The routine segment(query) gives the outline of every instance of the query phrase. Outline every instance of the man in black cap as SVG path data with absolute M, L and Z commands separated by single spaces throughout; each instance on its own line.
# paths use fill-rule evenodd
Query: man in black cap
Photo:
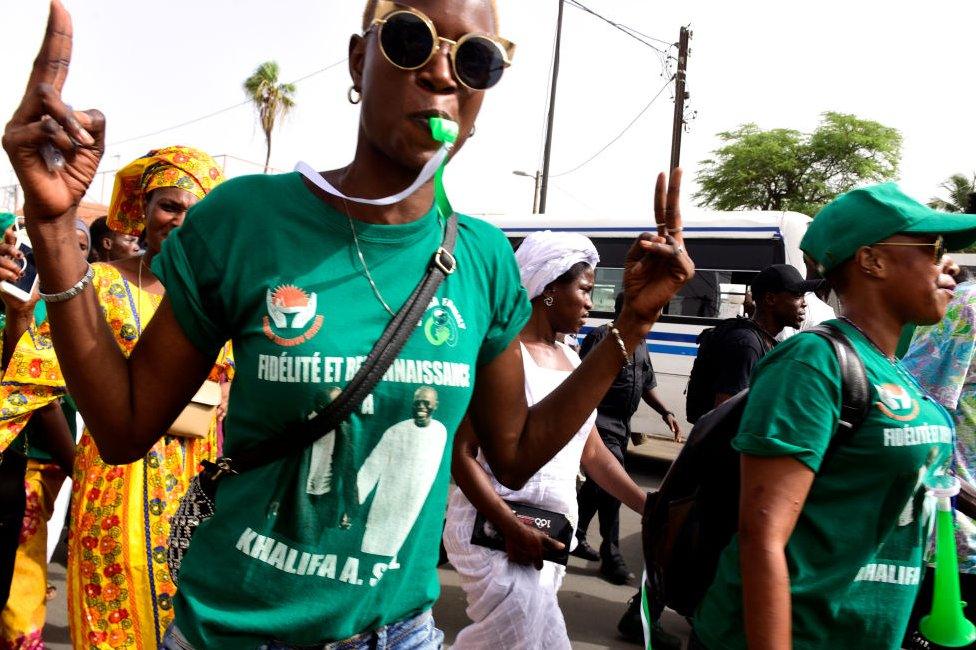
M 717 406 L 748 386 L 751 373 L 756 364 L 776 343 L 776 336 L 786 327 L 800 328 L 804 320 L 806 304 L 804 295 L 818 288 L 821 281 L 806 281 L 794 266 L 786 264 L 776 264 L 766 268 L 755 277 L 751 286 L 751 291 L 755 304 L 755 313 L 749 318 L 741 318 L 725 327 L 719 326 L 709 343 L 707 352 L 714 365 L 714 405 Z

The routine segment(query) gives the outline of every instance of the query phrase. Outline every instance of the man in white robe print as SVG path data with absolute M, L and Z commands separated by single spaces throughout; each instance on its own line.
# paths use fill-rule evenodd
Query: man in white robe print
M 368 515 L 361 550 L 370 554 L 395 557 L 412 528 L 426 500 L 441 464 L 447 439 L 446 427 L 432 417 L 438 406 L 438 396 L 434 388 L 423 386 L 415 391 L 412 405 L 413 417 L 388 428 L 359 471 L 357 485 L 360 505 L 376 490 Z
M 310 466 L 306 488 L 307 493 L 313 495 L 322 495 L 330 492 L 332 487 L 332 467 L 336 433 L 331 431 L 314 442 L 311 449 Z M 333 387 L 326 394 L 327 400 L 326 404 L 330 403 L 341 394 L 341 388 Z M 340 431 L 349 426 L 344 421 L 340 426 Z

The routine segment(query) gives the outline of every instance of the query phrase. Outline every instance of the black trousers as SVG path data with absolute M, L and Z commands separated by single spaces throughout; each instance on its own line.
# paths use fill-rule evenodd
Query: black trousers
M 16 554 L 26 506 L 26 494 L 24 482 L 27 462 L 25 456 L 9 451 L 0 457 L 0 610 L 4 607 L 9 596 Z
M 579 523 L 577 530 L 577 538 L 582 541 L 586 539 L 586 531 L 596 513 L 599 517 L 599 527 L 601 538 L 600 553 L 602 561 L 612 561 L 620 557 L 619 546 L 619 515 L 621 502 L 598 486 L 589 476 L 578 493 Z M 597 429 L 611 454 L 623 465 L 628 439 Z

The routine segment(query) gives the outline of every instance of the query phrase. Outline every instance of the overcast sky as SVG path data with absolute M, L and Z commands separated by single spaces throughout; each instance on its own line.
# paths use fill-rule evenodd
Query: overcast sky
M 688 75 L 689 109 L 698 112 L 684 138 L 682 161 L 692 180 L 700 162 L 718 145 L 715 133 L 752 121 L 764 128 L 814 129 L 822 111 L 849 112 L 899 129 L 904 137 L 900 183 L 914 197 L 927 201 L 949 174 L 976 172 L 976 131 L 973 127 L 976 3 L 964 0 L 898 4 L 859 0 L 808 2 L 718 1 L 580 0 L 596 11 L 663 41 L 676 42 L 680 25 L 691 24 L 694 33 Z M 101 168 L 110 170 L 156 146 L 185 144 L 250 161 L 264 162 L 264 142 L 251 108 L 245 105 L 185 127 L 117 144 L 243 102 L 241 83 L 262 60 L 278 60 L 285 80 L 296 79 L 345 59 L 349 34 L 358 28 L 363 3 L 358 0 L 175 0 L 162 4 L 112 0 L 65 0 L 75 22 L 74 59 L 64 95 L 76 108 L 100 107 L 108 116 L 110 144 Z M 574 173 L 556 176 L 582 163 L 620 132 L 665 84 L 659 54 L 593 17 L 566 5 L 549 204 L 550 217 L 571 213 L 647 215 L 654 175 L 669 163 L 673 92 L 668 88 L 619 142 Z M 475 136 L 451 166 L 445 179 L 454 206 L 467 213 L 529 212 L 533 180 L 512 175 L 513 170 L 535 171 L 540 166 L 557 0 L 500 0 L 502 35 L 518 43 L 515 63 L 485 102 Z M 300 158 L 320 169 L 342 166 L 352 157 L 358 111 L 345 100 L 350 78 L 345 63 L 298 83 L 297 107 L 275 133 L 272 166 L 289 171 Z M 5 121 L 17 104 L 45 25 L 47 4 L 40 0 L 0 0 L 2 56 L 0 60 L 0 113 Z M 231 158 L 227 169 L 233 175 L 261 169 Z M 107 202 L 112 181 L 94 183 L 91 194 Z M 0 161 L 0 186 L 14 182 L 6 158 Z

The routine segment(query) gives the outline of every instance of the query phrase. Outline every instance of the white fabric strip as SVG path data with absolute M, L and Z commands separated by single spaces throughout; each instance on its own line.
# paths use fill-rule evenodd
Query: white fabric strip
M 356 203 L 382 206 L 395 204 L 407 198 L 432 179 L 438 169 L 446 159 L 452 147 L 449 143 L 445 143 L 425 165 L 416 179 L 408 188 L 392 196 L 376 199 L 368 199 L 346 196 L 326 180 L 306 163 L 300 160 L 296 165 L 295 170 L 301 174 L 323 191 L 331 195 Z
M 527 236 L 520 245 L 515 254 L 519 269 L 522 283 L 526 289 L 530 300 L 542 294 L 547 286 L 558 278 L 578 262 L 585 262 L 595 269 L 600 259 L 598 252 L 589 238 L 577 233 L 546 231 L 534 232 Z

